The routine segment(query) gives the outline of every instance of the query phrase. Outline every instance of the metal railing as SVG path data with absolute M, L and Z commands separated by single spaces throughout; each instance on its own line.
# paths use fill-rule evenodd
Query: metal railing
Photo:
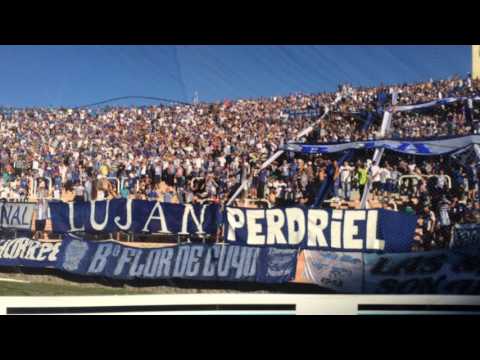
M 446 178 L 447 182 L 448 189 L 452 189 L 452 181 L 450 176 L 446 175 L 404 175 L 399 178 L 397 183 L 400 189 L 400 186 L 401 188 L 403 182 L 405 182 L 409 179 L 416 179 L 417 183 L 422 180 L 425 179 L 428 181 L 429 178 L 442 176 Z

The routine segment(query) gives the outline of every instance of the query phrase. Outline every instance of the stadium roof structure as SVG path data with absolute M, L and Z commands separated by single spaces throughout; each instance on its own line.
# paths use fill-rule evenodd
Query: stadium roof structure
M 212 102 L 230 99 L 280 96 L 298 92 L 311 93 L 336 90 L 340 83 L 349 83 L 355 86 L 377 86 L 382 83 L 391 84 L 425 81 L 450 77 L 455 74 L 464 75 L 471 71 L 471 49 L 470 45 L 452 46 L 411 46 L 371 45 L 267 46 L 263 45 L 201 46 L 0 46 L 0 78 L 0 105 L 6 107 L 74 107 L 132 95 L 170 99 L 190 103 L 197 94 L 200 101 Z M 156 100 L 138 99 L 123 99 L 122 105 L 152 105 Z

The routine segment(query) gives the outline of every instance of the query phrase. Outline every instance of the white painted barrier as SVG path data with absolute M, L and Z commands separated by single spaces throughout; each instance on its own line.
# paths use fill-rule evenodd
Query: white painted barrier
M 190 294 L 180 295 L 167 294 L 159 295 L 93 296 L 67 297 L 0 297 L 0 314 L 128 314 L 235 314 L 320 315 L 404 314 L 480 314 L 480 296 L 408 295 L 328 295 L 270 294 Z

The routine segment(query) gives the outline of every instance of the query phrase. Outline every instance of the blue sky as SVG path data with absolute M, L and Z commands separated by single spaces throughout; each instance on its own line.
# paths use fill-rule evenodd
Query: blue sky
M 280 46 L 255 45 L 209 46 L 189 45 L 147 46 L 76 46 L 0 46 L 0 105 L 17 107 L 32 106 L 75 106 L 93 103 L 110 98 L 133 95 L 160 97 L 191 102 L 196 91 L 200 101 L 215 101 L 238 98 L 283 95 L 293 92 L 317 92 L 334 90 L 339 83 L 349 82 L 355 85 L 371 86 L 386 83 L 408 82 L 444 78 L 457 74 L 464 75 L 470 71 L 471 63 L 470 46 L 375 45 L 369 46 L 356 45 Z M 135 103 L 127 100 L 126 104 Z

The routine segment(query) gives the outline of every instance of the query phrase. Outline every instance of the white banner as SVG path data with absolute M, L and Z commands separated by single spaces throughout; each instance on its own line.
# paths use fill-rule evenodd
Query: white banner
M 476 246 L 480 245 L 480 224 L 457 224 L 454 228 L 454 235 L 450 244 L 450 248 L 459 248 L 471 246 Z
M 360 293 L 362 290 L 363 258 L 361 253 L 335 252 L 304 250 L 305 264 L 303 275 L 304 278 L 322 287 L 332 289 L 341 293 Z
M 0 202 L 0 227 L 7 228 L 23 229 L 27 230 L 31 229 L 33 214 L 37 204 L 32 203 L 10 202 Z

